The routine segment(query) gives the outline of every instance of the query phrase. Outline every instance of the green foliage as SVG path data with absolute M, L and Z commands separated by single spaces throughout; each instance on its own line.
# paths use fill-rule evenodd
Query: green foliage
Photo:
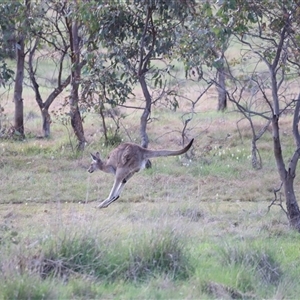
M 223 66 L 224 62 L 221 63 L 220 59 L 228 48 L 229 46 L 229 40 L 231 36 L 231 32 L 225 22 L 220 23 L 218 14 L 216 12 L 215 5 L 205 0 L 203 3 L 198 4 L 195 17 L 189 20 L 185 26 L 178 28 L 179 39 L 178 40 L 178 47 L 174 48 L 177 51 L 178 59 L 183 61 L 186 72 L 186 76 L 190 76 L 193 78 L 196 72 L 200 79 L 203 74 L 203 65 L 206 65 L 209 69 L 213 67 L 218 69 L 218 67 Z M 192 74 L 188 73 L 192 70 Z
M 137 1 L 133 3 L 120 3 L 114 2 L 109 5 L 101 5 L 97 6 L 93 3 L 85 3 L 80 8 L 80 18 L 85 26 L 85 30 L 90 34 L 97 33 L 90 46 L 90 50 L 85 57 L 87 61 L 86 74 L 84 81 L 90 92 L 101 95 L 102 100 L 113 106 L 125 103 L 129 96 L 133 94 L 133 87 L 138 83 L 139 77 L 147 74 L 147 79 L 153 82 L 155 87 L 163 88 L 164 82 L 162 74 L 166 74 L 170 71 L 168 66 L 159 67 L 155 61 L 171 57 L 171 52 L 175 44 L 176 36 L 175 27 L 179 26 L 193 9 L 194 1 L 181 2 L 173 1 Z
M 0 4 L 0 12 L 1 16 L 0 25 L 0 86 L 4 87 L 7 82 L 13 78 L 14 72 L 10 67 L 9 68 L 5 59 L 14 57 L 15 46 L 16 40 L 16 34 L 15 30 L 16 24 L 22 17 L 22 6 L 19 1 L 7 2 Z
M 3 60 L 2 61 L 1 53 L 0 55 L 0 86 L 1 84 L 4 88 L 5 87 L 6 83 L 13 78 L 14 72 L 14 71 L 7 67 L 7 63 Z M 1 112 L 0 114 L 1 116 Z
M 94 96 L 99 96 L 105 102 L 109 104 L 113 107 L 125 103 L 129 96 L 133 95 L 133 90 L 135 86 L 136 82 L 132 76 L 128 76 L 128 73 L 122 69 L 111 69 L 106 67 L 106 65 L 110 60 L 107 56 L 107 54 L 100 55 L 97 53 L 89 54 L 87 60 L 87 65 L 83 69 L 83 78 L 82 83 L 86 88 L 86 92 L 83 104 L 84 106 L 98 110 L 99 100 Z
M 114 132 L 111 130 L 109 130 L 107 136 L 107 140 L 105 142 L 106 146 L 117 146 L 122 142 L 122 138 L 119 134 L 118 132 Z

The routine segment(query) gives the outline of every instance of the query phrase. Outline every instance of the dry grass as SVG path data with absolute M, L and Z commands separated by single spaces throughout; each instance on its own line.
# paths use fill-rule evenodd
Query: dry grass
M 273 190 L 279 183 L 272 152 L 270 133 L 266 134 L 258 144 L 265 166 L 259 171 L 252 170 L 249 158 L 250 150 L 249 132 L 245 122 L 240 123 L 241 139 L 236 124 L 239 117 L 234 113 L 219 114 L 215 112 L 215 102 L 203 99 L 196 108 L 197 113 L 189 124 L 188 136 L 195 139 L 191 157 L 175 157 L 152 159 L 153 168 L 136 174 L 127 184 L 120 199 L 104 210 L 96 209 L 97 201 L 106 198 L 112 186 L 113 176 L 101 172 L 90 174 L 86 171 L 90 163 L 89 152 L 99 151 L 104 158 L 110 150 L 103 147 L 101 123 L 97 115 L 90 115 L 85 121 L 86 134 L 89 144 L 81 157 L 74 155 L 66 129 L 57 119 L 53 125 L 53 136 L 50 140 L 36 139 L 34 135 L 39 135 L 41 123 L 37 118 L 28 118 L 27 130 L 33 133 L 25 142 L 13 142 L 5 139 L 0 142 L 0 176 L 1 180 L 0 207 L 0 246 L 3 251 L 2 270 L 15 277 L 16 282 L 27 282 L 16 270 L 20 265 L 20 257 L 31 259 L 46 253 L 45 242 L 58 242 L 62 234 L 98 237 L 106 251 L 117 240 L 124 250 L 146 241 L 150 233 L 156 234 L 168 231 L 180 236 L 192 262 L 194 269 L 188 281 L 175 282 L 168 276 L 160 274 L 138 286 L 129 284 L 121 280 L 107 285 L 101 285 L 91 274 L 83 276 L 76 273 L 63 284 L 63 279 L 50 279 L 48 287 L 43 280 L 39 292 L 58 286 L 62 298 L 77 294 L 79 298 L 89 297 L 120 298 L 228 298 L 238 295 L 243 298 L 260 297 L 267 298 L 282 294 L 286 297 L 295 295 L 300 289 L 292 274 L 298 271 L 295 261 L 299 260 L 295 251 L 294 233 L 290 231 L 285 214 L 279 207 L 273 206 L 268 213 L 268 206 L 274 197 Z M 184 103 L 178 112 L 170 114 L 165 108 L 154 108 L 152 115 L 153 119 L 148 128 L 151 148 L 181 148 L 182 114 L 188 110 L 190 104 Z M 274 283 L 264 283 L 266 289 L 253 279 L 260 272 L 251 265 L 240 262 L 224 265 L 224 252 L 219 250 L 223 248 L 229 257 L 251 257 L 251 262 L 268 257 L 262 262 L 278 264 L 283 275 Z M 139 139 L 138 121 L 141 111 L 124 112 L 126 116 L 121 125 L 120 134 L 124 141 Z M 292 151 L 292 138 L 289 132 L 290 116 L 285 116 L 281 125 L 285 132 L 283 144 L 288 154 Z M 146 261 L 143 271 L 149 267 L 149 261 L 139 257 L 144 255 L 142 250 L 136 260 L 132 270 L 138 271 L 139 262 Z M 293 281 L 293 293 L 289 294 L 283 289 Z M 268 251 L 272 248 L 276 248 L 275 254 Z M 50 293 L 48 298 L 58 296 Z M 71 135 L 71 143 L 76 143 Z M 13 109 L 8 106 L 7 113 Z

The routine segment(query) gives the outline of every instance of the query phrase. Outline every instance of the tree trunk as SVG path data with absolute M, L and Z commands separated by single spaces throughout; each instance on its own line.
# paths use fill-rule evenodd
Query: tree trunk
M 252 136 L 251 147 L 251 154 L 252 168 L 257 170 L 262 168 L 262 163 L 260 157 L 258 157 L 258 150 L 256 144 L 256 137 L 254 136 Z
M 14 130 L 23 138 L 25 137 L 24 130 L 24 113 L 22 93 L 23 93 L 23 86 L 24 70 L 25 56 L 24 47 L 25 49 L 24 40 L 24 36 L 21 36 L 17 44 L 16 54 L 17 64 L 17 69 L 15 78 L 14 93 L 15 114 L 14 117 Z
M 43 136 L 46 138 L 50 137 L 50 136 L 51 118 L 48 109 L 45 107 L 41 109 L 42 121 Z
M 226 78 L 225 70 L 223 62 L 222 65 L 218 68 L 217 69 L 217 76 L 218 84 L 217 88 L 218 94 L 218 111 L 225 111 L 227 107 L 227 102 L 226 87 L 225 77 Z
M 84 134 L 84 130 L 83 128 L 81 115 L 79 110 L 78 106 L 74 105 L 71 105 L 71 111 L 70 109 L 71 119 L 71 124 L 75 134 L 78 140 L 77 150 L 82 151 L 84 150 L 86 144 L 86 140 Z
M 140 121 L 140 128 L 141 142 L 141 146 L 145 148 L 147 148 L 149 143 L 149 139 L 146 131 L 148 118 L 151 112 L 151 96 L 148 89 L 144 74 L 140 76 L 139 77 L 139 81 L 141 85 L 143 93 L 145 98 L 146 104 L 142 115 Z
M 284 182 L 284 191 L 286 199 L 286 204 L 288 215 L 289 220 L 291 227 L 295 229 L 300 232 L 300 212 L 298 204 L 296 198 L 294 190 L 294 177 L 292 174 L 288 173 Z
M 288 171 L 286 170 L 282 154 L 282 152 L 279 131 L 279 116 L 274 114 L 272 121 L 273 135 L 273 139 L 274 153 L 277 165 L 278 172 L 283 183 L 285 197 L 288 216 L 291 227 L 292 227 L 300 232 L 300 212 L 298 204 L 296 198 L 294 190 L 294 181 L 297 163 L 298 162 L 300 149 L 298 148 L 290 161 Z M 298 113 L 300 107 L 299 102 L 297 105 L 298 109 L 295 109 L 294 124 L 293 128 L 294 132 L 294 137 L 299 131 L 295 129 L 295 125 Z M 297 143 L 299 147 L 299 140 Z M 298 139 L 295 137 L 296 141 Z
M 297 165 L 300 155 L 300 141 L 299 126 L 300 100 L 300 94 L 299 94 L 294 112 L 293 123 L 293 134 L 295 142 L 297 148 L 289 162 L 288 171 L 286 175 L 286 179 L 284 183 L 284 188 L 286 199 L 286 203 L 289 219 L 291 226 L 300 232 L 300 212 L 296 197 L 294 190 L 294 179 L 296 175 L 296 171 Z
M 105 139 L 105 144 L 107 147 L 109 143 L 108 142 L 108 132 L 105 120 L 104 110 L 105 110 L 103 101 L 102 101 L 99 96 L 99 113 L 101 117 L 103 130 Z
M 151 112 L 151 105 L 152 103 L 151 98 L 145 78 L 145 74 L 139 76 L 139 81 L 141 85 L 143 93 L 145 98 L 146 104 L 142 115 L 140 121 L 140 125 L 141 145 L 142 147 L 147 148 L 149 143 L 149 140 L 147 132 L 147 124 L 149 116 Z M 152 162 L 148 159 L 146 164 L 145 166 L 147 169 L 152 167 Z
M 83 151 L 86 143 L 82 121 L 81 115 L 79 109 L 78 102 L 79 104 L 79 87 L 81 74 L 80 55 L 80 41 L 78 31 L 78 26 L 77 21 L 73 21 L 72 23 L 70 32 L 71 36 L 71 48 L 72 52 L 71 59 L 72 63 L 71 78 L 71 93 L 69 102 L 70 104 L 70 108 L 71 124 L 78 141 L 77 149 L 80 151 Z

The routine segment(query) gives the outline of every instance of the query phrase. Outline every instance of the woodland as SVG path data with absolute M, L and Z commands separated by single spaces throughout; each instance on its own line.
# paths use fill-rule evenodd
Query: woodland
M 169 299 L 218 298 L 223 299 L 294 298 L 300 290 L 297 277 L 299 257 L 297 242 L 300 230 L 299 185 L 296 175 L 300 151 L 299 119 L 300 115 L 300 2 L 295 0 L 222 0 L 218 1 L 184 0 L 81 0 L 68 1 L 42 0 L 0 1 L 0 201 L 1 205 L 0 236 L 0 291 L 0 299 L 56 299 L 130 298 Z M 137 174 L 129 182 L 123 195 L 107 209 L 95 210 L 95 202 L 106 197 L 114 178 L 99 173 L 89 176 L 86 171 L 90 162 L 90 152 L 100 151 L 102 158 L 121 142 L 133 142 L 147 148 L 179 150 L 193 138 L 195 142 L 189 152 L 175 159 L 161 158 L 151 160 L 144 174 Z

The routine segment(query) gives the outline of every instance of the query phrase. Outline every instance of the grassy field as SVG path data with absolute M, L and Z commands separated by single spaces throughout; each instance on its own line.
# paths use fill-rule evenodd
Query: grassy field
M 89 143 L 81 156 L 73 152 L 76 141 L 59 119 L 54 119 L 51 138 L 46 140 L 38 138 L 41 128 L 39 113 L 29 99 L 26 106 L 26 125 L 27 137 L 25 141 L 0 140 L 0 271 L 0 299 L 263 299 L 295 299 L 299 297 L 300 289 L 299 277 L 300 263 L 299 234 L 290 229 L 284 211 L 275 205 L 269 207 L 274 197 L 273 189 L 280 185 L 272 152 L 272 136 L 268 130 L 258 143 L 263 162 L 263 169 L 255 171 L 251 168 L 250 147 L 250 132 L 245 121 L 240 122 L 240 134 L 235 123 L 241 118 L 230 109 L 224 114 L 215 112 L 216 103 L 207 98 L 197 104 L 197 113 L 189 124 L 188 136 L 196 138 L 192 151 L 187 156 L 152 159 L 153 168 L 136 174 L 128 183 L 119 200 L 107 208 L 100 210 L 96 208 L 98 201 L 106 198 L 112 186 L 113 176 L 99 172 L 90 175 L 87 171 L 90 161 L 89 152 L 100 151 L 102 157 L 106 156 L 110 149 L 104 149 L 100 118 L 96 115 L 88 115 L 85 121 L 85 131 Z M 166 148 L 174 149 L 181 148 L 182 115 L 187 107 L 183 105 L 178 112 L 173 113 L 162 107 L 155 108 L 152 113 L 153 121 L 149 125 L 150 147 L 157 149 Z M 123 111 L 126 117 L 122 122 L 120 136 L 125 141 L 138 141 L 138 123 L 140 112 Z M 293 150 L 293 141 L 290 129 L 291 117 L 286 115 L 282 120 L 283 150 L 288 159 Z M 5 107 L 9 121 L 12 111 L 11 104 L 7 103 Z M 263 125 L 257 120 L 258 127 Z

